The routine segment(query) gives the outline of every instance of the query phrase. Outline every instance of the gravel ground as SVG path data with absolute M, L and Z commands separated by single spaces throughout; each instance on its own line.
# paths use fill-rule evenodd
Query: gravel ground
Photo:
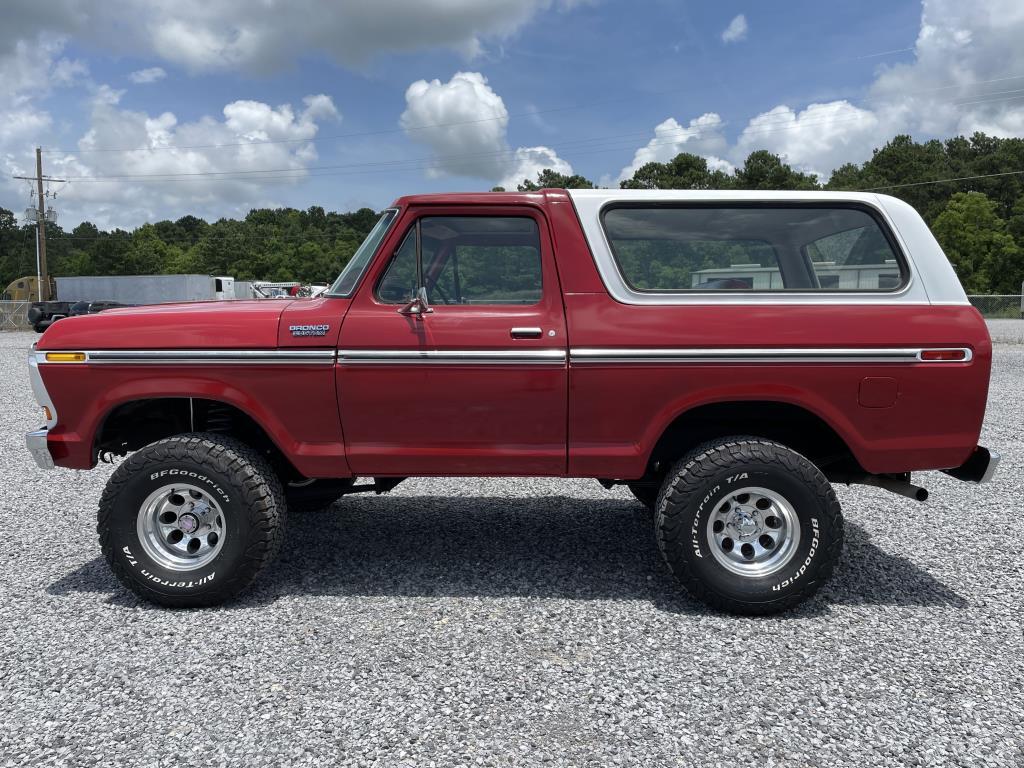
M 593 481 L 519 480 L 412 480 L 386 497 L 350 497 L 329 513 L 293 515 L 283 556 L 243 599 L 225 608 L 190 612 L 153 609 L 120 589 L 99 557 L 93 514 L 109 470 L 37 472 L 23 448 L 22 433 L 37 426 L 23 358 L 34 334 L 0 333 L 0 514 L 4 541 L 0 582 L 0 765 L 533 765 L 895 765 L 1024 766 L 1024 580 L 1021 493 L 1024 344 L 998 343 L 984 440 L 1005 457 L 994 484 L 966 486 L 934 472 L 918 477 L 934 494 L 926 506 L 874 489 L 839 490 L 848 523 L 846 556 L 832 583 L 813 602 L 786 616 L 751 620 L 714 614 L 682 595 L 660 565 L 645 515 L 623 490 L 608 494 Z M 1024 324 L 1004 324 L 996 338 L 1024 342 Z

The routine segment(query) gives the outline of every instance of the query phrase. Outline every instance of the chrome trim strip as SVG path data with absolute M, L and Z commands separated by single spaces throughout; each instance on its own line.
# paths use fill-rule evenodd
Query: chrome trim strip
M 348 350 L 308 349 L 265 350 L 89 350 L 84 363 L 46 362 L 45 351 L 32 350 L 29 355 L 30 379 L 38 402 L 53 409 L 38 372 L 38 365 L 72 365 L 95 364 L 136 365 L 200 364 L 213 365 L 330 365 L 336 361 L 342 364 L 471 364 L 528 364 L 559 365 L 566 363 L 565 349 L 539 349 L 469 350 L 384 350 L 370 349 Z M 964 347 L 936 348 L 573 348 L 568 359 L 574 364 L 636 363 L 641 364 L 711 363 L 912 363 L 942 364 L 970 362 L 973 358 L 972 349 Z M 926 351 L 961 351 L 965 358 L 958 360 L 923 360 L 921 355 Z
M 565 349 L 468 350 L 368 350 L 338 350 L 339 364 L 369 364 L 402 365 L 412 364 L 489 365 L 508 365 L 512 364 L 533 365 L 564 365 L 566 361 Z
M 87 350 L 85 364 L 147 365 L 187 364 L 219 365 L 328 365 L 333 364 L 337 352 L 332 349 L 288 349 L 284 350 Z M 45 351 L 34 352 L 37 363 L 52 365 L 81 365 L 84 363 L 54 363 L 45 361 Z
M 943 351 L 962 351 L 965 356 L 960 360 L 921 360 L 923 348 L 745 348 L 730 349 L 710 348 L 699 349 L 575 348 L 570 351 L 571 364 L 621 364 L 736 363 L 964 363 L 972 361 L 973 355 L 969 348 L 937 348 Z

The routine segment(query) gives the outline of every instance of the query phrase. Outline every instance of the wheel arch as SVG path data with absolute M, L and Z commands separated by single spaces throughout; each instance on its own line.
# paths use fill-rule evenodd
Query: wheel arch
M 827 474 L 829 469 L 848 471 L 861 469 L 857 453 L 842 431 L 825 417 L 805 404 L 778 399 L 738 399 L 706 401 L 686 408 L 674 414 L 661 429 L 648 452 L 645 467 L 648 475 L 667 470 L 668 465 L 694 447 L 707 441 L 737 435 L 746 435 L 775 441 L 804 455 Z
M 230 436 L 242 441 L 265 456 L 282 478 L 302 476 L 272 434 L 251 411 L 237 402 L 212 396 L 161 395 L 126 399 L 110 405 L 98 421 L 93 440 L 94 456 L 103 454 L 124 455 L 163 438 L 191 432 L 208 432 Z

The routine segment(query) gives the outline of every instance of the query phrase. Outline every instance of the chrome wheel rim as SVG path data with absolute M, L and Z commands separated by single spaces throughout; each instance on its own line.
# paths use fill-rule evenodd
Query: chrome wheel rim
M 160 567 L 173 571 L 191 571 L 207 565 L 219 554 L 225 539 L 224 515 L 216 500 L 200 487 L 179 483 L 164 486 L 151 493 L 141 505 L 137 521 L 137 532 L 143 550 Z
M 776 572 L 782 568 L 793 558 L 800 541 L 800 525 L 794 508 L 780 493 L 761 487 L 745 487 L 729 493 L 726 498 L 718 502 L 707 523 L 706 530 L 708 544 L 715 560 L 732 573 L 749 578 L 760 578 Z

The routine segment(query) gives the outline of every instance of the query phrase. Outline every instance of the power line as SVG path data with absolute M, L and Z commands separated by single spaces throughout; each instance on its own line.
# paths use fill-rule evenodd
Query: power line
M 148 152 L 181 150 L 212 149 L 245 146 L 306 143 L 383 135 L 484 123 L 543 114 L 574 110 L 595 105 L 636 101 L 636 96 L 596 100 L 564 106 L 469 120 L 417 125 L 386 129 L 290 139 L 273 139 L 189 145 L 148 146 L 127 148 L 123 147 L 114 147 L 83 149 L 58 148 L 43 150 L 44 153 L 78 154 Z M 901 94 L 901 98 L 957 88 L 964 88 L 1024 78 L 1023 74 L 971 82 L 942 86 Z M 683 91 L 685 87 L 646 92 L 645 96 L 654 96 Z
M 848 191 L 869 192 L 927 185 L 940 184 L 1016 175 L 1024 175 L 1024 170 L 1023 170 L 940 179 L 859 189 Z M 314 238 L 341 238 L 344 233 L 334 233 L 319 231 L 315 231 L 298 235 L 286 233 L 271 235 L 237 233 L 238 237 L 244 240 L 258 240 L 299 239 L 306 240 Z M 112 233 L 96 236 L 86 236 L 63 235 L 59 236 L 58 241 L 86 241 L 117 240 L 130 241 L 134 236 L 134 232 L 124 232 L 124 234 Z
M 71 177 L 76 183 L 164 183 L 198 181 L 252 182 L 283 181 L 297 181 L 316 177 L 357 175 L 424 170 L 446 161 L 461 161 L 472 159 L 515 157 L 515 148 L 490 152 L 468 153 L 457 155 L 422 157 L 414 159 L 314 166 L 299 168 L 255 169 L 231 171 L 170 172 L 155 174 L 121 174 L 105 176 Z M 789 116 L 784 119 L 766 122 L 743 132 L 743 136 L 757 136 L 785 131 L 864 120 L 864 115 L 857 114 L 838 117 L 829 115 L 792 122 Z M 605 146 L 600 144 L 637 134 L 620 134 L 604 137 L 594 137 L 560 144 L 559 151 L 589 142 L 592 146 L 573 150 L 574 157 L 614 152 L 635 147 L 635 144 L 612 143 Z M 684 128 L 662 132 L 638 150 L 676 144 L 705 133 L 712 133 L 721 126 L 711 130 Z
M 429 124 L 424 124 L 385 129 L 291 139 L 272 139 L 210 144 L 151 146 L 129 148 L 47 149 L 43 153 L 85 154 L 90 153 L 112 153 L 222 148 L 242 146 L 301 143 L 373 136 L 484 123 L 516 118 L 526 118 L 537 115 L 573 110 L 595 105 L 634 101 L 635 97 L 596 100 L 558 107 L 495 116 L 468 120 Z M 677 88 L 648 91 L 645 96 L 654 96 L 686 90 L 685 86 Z
M 325 239 L 336 240 L 343 237 L 348 233 L 335 233 L 320 231 L 314 231 L 305 233 L 284 233 L 271 235 L 248 233 L 223 233 L 227 236 L 236 236 L 243 241 L 260 240 L 298 240 L 307 241 L 315 239 Z M 954 183 L 973 180 L 1018 175 L 1024 175 L 1024 170 L 941 179 L 858 189 L 849 191 L 869 192 L 937 184 Z M 76 242 L 117 241 L 130 243 L 136 233 L 124 231 L 123 234 L 119 232 L 106 233 L 96 236 L 80 236 L 59 234 L 53 243 L 72 241 Z
M 869 188 L 855 191 L 870 192 L 884 190 L 919 186 L 935 184 L 950 183 L 980 179 L 1024 174 L 1024 170 L 959 177 L 891 185 Z
M 316 176 L 341 175 L 358 175 L 358 171 L 346 169 L 369 169 L 405 171 L 425 169 L 446 161 L 462 161 L 472 159 L 515 157 L 517 150 L 512 148 L 493 151 L 422 157 L 405 160 L 377 161 L 292 168 L 249 169 L 245 170 L 147 173 L 141 174 L 116 174 L 93 176 L 68 176 L 69 180 L 81 183 L 155 181 L 165 182 L 199 180 L 249 181 L 288 180 L 299 180 Z M 866 116 L 861 113 L 842 116 L 828 114 L 813 118 L 795 118 L 791 112 L 766 118 L 758 122 L 756 126 L 744 129 L 740 136 L 756 136 L 817 126 L 863 120 Z M 603 148 L 598 145 L 618 139 L 650 135 L 648 130 L 569 140 L 558 143 L 560 151 L 588 144 L 595 145 L 588 149 L 576 149 L 574 155 L 596 154 L 630 148 L 634 145 L 613 144 Z M 720 123 L 710 129 L 685 127 L 656 133 L 655 138 L 639 149 L 668 145 L 720 130 L 726 124 Z M 1024 88 L 999 93 L 1022 93 L 1014 97 L 998 95 L 994 98 L 963 102 L 951 102 L 954 107 L 1010 99 L 1024 98 Z

